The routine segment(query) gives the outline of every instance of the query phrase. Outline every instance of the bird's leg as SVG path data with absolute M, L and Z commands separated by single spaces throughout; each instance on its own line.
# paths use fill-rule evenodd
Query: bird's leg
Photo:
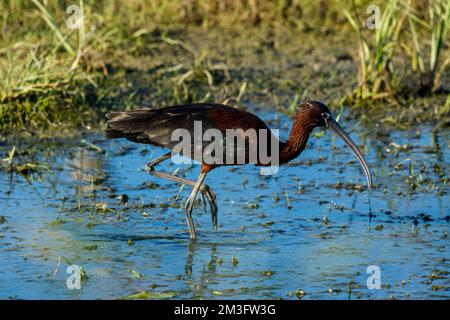
M 154 167 L 158 164 L 166 160 L 171 157 L 171 152 L 168 153 L 146 164 L 145 168 L 147 172 L 151 175 L 164 179 L 176 182 L 182 184 L 190 185 L 191 186 L 195 186 L 196 182 L 191 180 L 180 177 L 167 173 L 155 171 Z M 218 210 L 216 199 L 216 196 L 212 189 L 206 184 L 202 184 L 200 188 L 200 192 L 207 197 L 210 205 L 213 228 L 217 230 L 218 218 L 217 214 Z
M 200 192 L 205 195 L 209 202 L 211 210 L 211 216 L 214 229 L 217 229 L 218 219 L 218 214 L 217 216 L 218 209 L 216 200 L 216 196 L 212 189 L 206 184 L 202 184 L 200 188 Z M 190 185 L 191 186 L 195 186 L 196 182 L 191 180 L 176 176 L 168 173 L 155 171 L 148 171 L 149 174 L 160 178 L 176 182 L 182 184 Z
M 189 197 L 185 207 L 185 212 L 189 229 L 190 236 L 191 240 L 196 240 L 196 236 L 195 229 L 192 218 L 192 211 L 195 199 L 201 187 L 206 176 L 206 173 L 201 173 L 199 176 Z
M 154 171 L 154 166 L 155 166 L 160 163 L 166 160 L 171 157 L 171 152 L 168 152 L 162 156 L 152 161 L 147 163 L 145 166 L 146 171 L 149 173 Z

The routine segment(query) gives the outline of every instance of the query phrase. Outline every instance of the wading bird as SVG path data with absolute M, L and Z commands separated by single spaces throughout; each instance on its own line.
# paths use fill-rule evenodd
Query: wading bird
M 241 130 L 240 132 L 246 132 L 250 129 L 255 130 L 259 136 L 262 129 L 271 132 L 265 122 L 252 113 L 226 105 L 210 103 L 193 104 L 167 107 L 159 109 L 142 109 L 123 112 L 112 112 L 107 115 L 107 121 L 106 138 L 125 138 L 131 141 L 163 147 L 174 151 L 178 141 L 173 141 L 172 134 L 176 129 L 184 129 L 191 133 L 194 133 L 194 122 L 199 121 L 202 125 L 202 130 L 215 129 L 225 134 L 228 129 Z M 284 164 L 299 156 L 304 149 L 310 134 L 315 127 L 327 127 L 340 137 L 356 156 L 362 167 L 366 176 L 369 190 L 371 188 L 372 180 L 366 161 L 354 142 L 333 118 L 327 106 L 320 102 L 308 100 L 301 103 L 295 115 L 289 138 L 285 143 L 277 139 L 277 164 Z M 155 166 L 165 160 L 171 158 L 172 151 L 146 164 L 146 171 L 154 176 L 184 184 L 194 186 L 186 204 L 185 212 L 191 240 L 196 240 L 196 233 L 191 214 L 197 193 L 201 192 L 202 197 L 206 196 L 210 205 L 213 226 L 217 228 L 217 206 L 215 194 L 209 186 L 204 183 L 206 175 L 217 166 L 253 163 L 259 166 L 268 166 L 272 163 L 263 163 L 259 157 L 251 161 L 250 150 L 261 143 L 261 139 L 249 139 L 245 137 L 245 157 L 244 162 L 229 161 L 225 163 L 215 163 L 205 162 L 201 153 L 197 158 L 192 154 L 181 154 L 201 162 L 201 172 L 196 182 L 167 173 L 155 171 Z M 193 148 L 204 145 L 205 141 L 190 140 Z M 265 139 L 273 139 L 273 135 L 269 134 Z

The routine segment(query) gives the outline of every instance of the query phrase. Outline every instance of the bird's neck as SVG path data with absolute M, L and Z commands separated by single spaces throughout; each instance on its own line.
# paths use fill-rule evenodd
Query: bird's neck
M 295 117 L 289 138 L 285 143 L 281 143 L 280 150 L 280 164 L 285 163 L 290 161 L 295 158 L 303 151 L 305 147 L 310 134 L 314 128 L 316 126 L 303 115 L 305 114 L 298 113 Z

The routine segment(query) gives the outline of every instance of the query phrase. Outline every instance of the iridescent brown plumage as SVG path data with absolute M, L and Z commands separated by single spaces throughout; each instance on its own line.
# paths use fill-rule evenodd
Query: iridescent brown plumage
M 194 121 L 201 121 L 203 133 L 208 129 L 216 129 L 225 134 L 226 129 L 240 129 L 244 132 L 250 129 L 256 129 L 257 139 L 249 139 L 245 141 L 249 148 L 255 143 L 258 148 L 260 129 L 270 130 L 266 123 L 258 117 L 250 112 L 220 104 L 206 103 L 167 107 L 159 109 L 144 109 L 121 112 L 112 112 L 107 115 L 108 127 L 106 131 L 106 138 L 125 138 L 134 142 L 150 144 L 173 150 L 178 141 L 172 141 L 172 133 L 177 129 L 185 129 L 190 132 L 194 133 Z M 371 176 L 367 165 L 356 145 L 332 117 L 328 107 L 320 102 L 307 100 L 303 102 L 299 107 L 294 119 L 289 138 L 286 142 L 278 141 L 278 153 L 279 164 L 284 164 L 299 156 L 304 149 L 310 134 L 315 127 L 328 127 L 341 138 L 350 147 L 362 166 L 366 175 L 369 189 L 372 185 Z M 185 210 L 191 239 L 197 239 L 191 214 L 195 198 L 198 192 L 207 197 L 211 208 L 214 228 L 217 226 L 217 206 L 214 193 L 210 187 L 203 183 L 207 173 L 216 167 L 224 165 L 223 163 L 207 163 L 201 158 L 196 158 L 190 154 L 183 154 L 202 163 L 200 176 L 196 182 L 162 172 L 154 171 L 154 167 L 159 163 L 171 157 L 171 151 L 163 156 L 147 164 L 146 168 L 149 174 L 176 182 L 194 186 L 193 190 L 187 202 Z M 244 164 L 251 163 L 258 165 L 272 165 L 263 163 L 259 159 L 251 161 L 247 148 Z M 226 165 L 243 164 L 230 162 Z M 202 144 L 208 143 L 202 140 Z

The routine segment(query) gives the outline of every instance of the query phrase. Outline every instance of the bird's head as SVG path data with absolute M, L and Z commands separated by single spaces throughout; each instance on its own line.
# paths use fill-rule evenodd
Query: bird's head
M 302 119 L 310 125 L 314 127 L 322 127 L 326 126 L 326 122 L 325 117 L 331 116 L 331 112 L 327 106 L 321 102 L 317 101 L 309 100 L 304 100 L 300 105 L 297 112 L 297 116 L 301 116 Z
M 372 178 L 367 164 L 362 154 L 355 143 L 336 121 L 333 117 L 328 107 L 324 104 L 318 101 L 306 100 L 300 104 L 297 114 L 299 116 L 310 125 L 313 127 L 327 127 L 344 141 L 344 142 L 352 151 L 361 165 L 367 178 L 368 188 L 371 189 L 372 185 Z

